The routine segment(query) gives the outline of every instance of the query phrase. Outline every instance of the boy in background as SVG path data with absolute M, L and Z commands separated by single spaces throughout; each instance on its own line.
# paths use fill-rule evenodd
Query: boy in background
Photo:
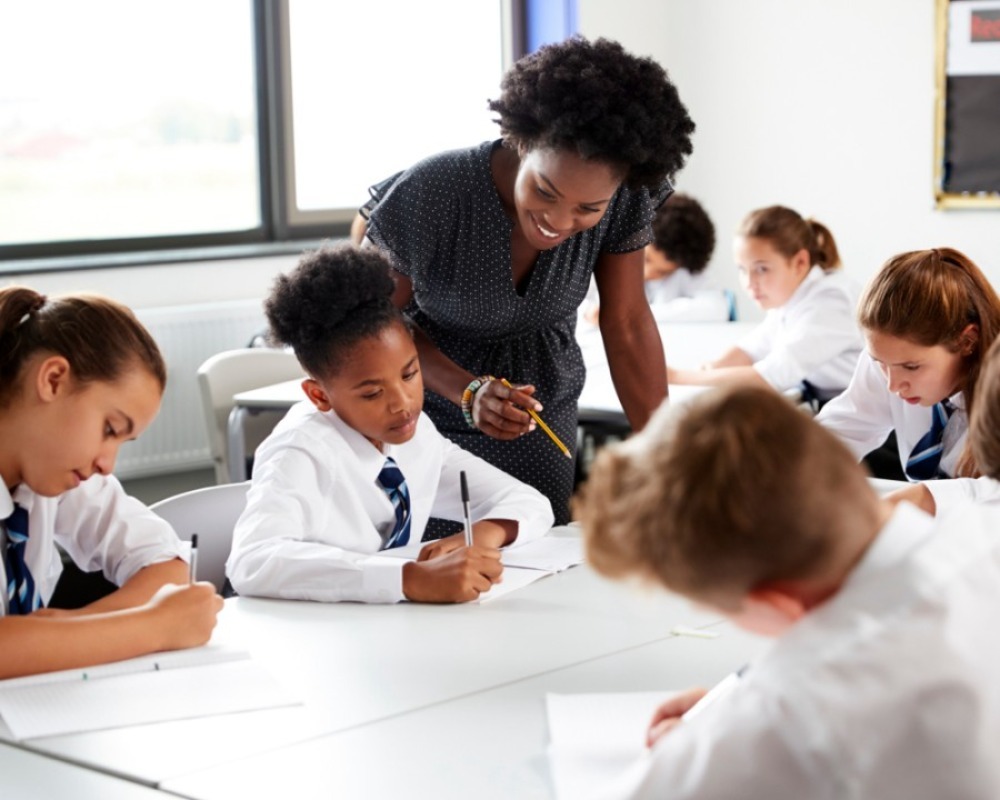
M 644 249 L 645 292 L 657 322 L 686 321 L 727 321 L 731 315 L 730 300 L 724 292 L 711 288 L 705 273 L 715 246 L 715 229 L 710 217 L 698 201 L 686 194 L 675 193 L 660 206 L 652 223 L 653 239 Z M 586 321 L 597 324 L 599 306 L 593 301 L 585 313 Z

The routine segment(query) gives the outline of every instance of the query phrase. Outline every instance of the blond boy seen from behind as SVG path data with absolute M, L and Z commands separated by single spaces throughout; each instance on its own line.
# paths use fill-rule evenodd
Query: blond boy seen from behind
M 1000 607 L 1000 507 L 970 506 L 937 521 L 905 502 L 894 508 L 877 497 L 851 453 L 830 433 L 766 388 L 733 387 L 705 394 L 683 408 L 662 408 L 648 427 L 627 442 L 601 451 L 578 509 L 586 531 L 588 557 L 598 570 L 612 576 L 638 576 L 715 610 L 743 628 L 775 638 L 770 650 L 747 666 L 736 688 L 687 721 L 680 717 L 704 695 L 704 689 L 684 692 L 657 709 L 649 728 L 650 757 L 605 796 L 611 797 L 732 798 L 994 798 L 1000 796 L 1000 685 L 995 678 L 1000 646 L 994 611 Z M 1000 455 L 1000 427 L 987 432 Z M 996 364 L 988 381 L 1000 399 Z

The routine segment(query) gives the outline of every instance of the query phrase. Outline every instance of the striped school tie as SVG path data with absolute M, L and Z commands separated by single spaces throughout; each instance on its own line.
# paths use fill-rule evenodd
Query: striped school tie
M 387 456 L 385 464 L 379 474 L 378 481 L 381 486 L 388 496 L 393 505 L 396 519 L 392 533 L 382 549 L 389 549 L 406 545 L 409 539 L 411 518 L 409 493 L 404 476 L 392 458 Z
M 28 538 L 28 514 L 24 508 L 15 503 L 13 513 L 4 521 L 7 532 L 7 542 L 4 555 L 5 568 L 7 579 L 8 613 L 21 615 L 31 613 L 42 606 L 33 577 L 25 561 L 25 551 Z
M 944 431 L 949 419 L 955 408 L 951 401 L 945 400 L 936 404 L 932 408 L 931 427 L 917 443 L 907 461 L 905 471 L 906 475 L 912 480 L 926 480 L 943 476 L 939 469 L 943 449 L 942 440 Z

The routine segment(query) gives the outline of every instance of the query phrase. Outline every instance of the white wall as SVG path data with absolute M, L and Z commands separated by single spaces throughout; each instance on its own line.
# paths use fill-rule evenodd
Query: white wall
M 731 254 L 731 233 L 744 214 L 754 208 L 779 202 L 826 223 L 838 241 L 846 271 L 863 283 L 889 256 L 901 251 L 949 245 L 965 252 L 1000 286 L 1000 211 L 937 211 L 932 196 L 935 75 L 934 0 L 615 0 L 579 0 L 581 34 L 616 39 L 632 52 L 653 57 L 667 69 L 697 125 L 692 158 L 678 177 L 678 187 L 701 200 L 716 223 L 720 241 L 709 270 L 718 284 L 737 288 L 742 318 L 757 318 L 760 314 L 738 289 Z
M 226 300 L 265 298 L 275 276 L 294 267 L 298 257 L 291 255 L 185 263 L 142 267 L 95 269 L 3 276 L 2 285 L 23 284 L 46 294 L 56 294 L 83 291 L 98 292 L 136 309 L 204 303 Z

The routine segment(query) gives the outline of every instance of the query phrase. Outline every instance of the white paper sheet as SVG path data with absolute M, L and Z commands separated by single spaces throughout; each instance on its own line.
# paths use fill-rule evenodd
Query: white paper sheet
M 655 692 L 603 693 L 565 695 L 549 693 L 546 698 L 550 737 L 549 756 L 555 795 L 560 800 L 571 800 L 600 796 L 602 789 L 618 782 L 646 757 L 645 736 L 655 709 L 675 692 Z
M 85 670 L 74 670 L 0 682 L 0 715 L 17 740 L 46 736 L 221 714 L 295 704 L 300 702 L 244 652 L 241 658 L 220 649 L 201 648 L 193 650 L 163 653 Z
M 555 537 L 548 536 L 520 545 L 516 545 L 502 551 L 502 561 L 506 568 L 515 567 L 553 572 L 558 572 L 585 562 L 582 540 L 578 537 Z
M 480 595 L 477 602 L 482 603 L 490 602 L 520 589 L 553 573 L 538 569 L 525 569 L 513 567 L 505 567 L 501 582 L 493 585 L 490 590 Z

